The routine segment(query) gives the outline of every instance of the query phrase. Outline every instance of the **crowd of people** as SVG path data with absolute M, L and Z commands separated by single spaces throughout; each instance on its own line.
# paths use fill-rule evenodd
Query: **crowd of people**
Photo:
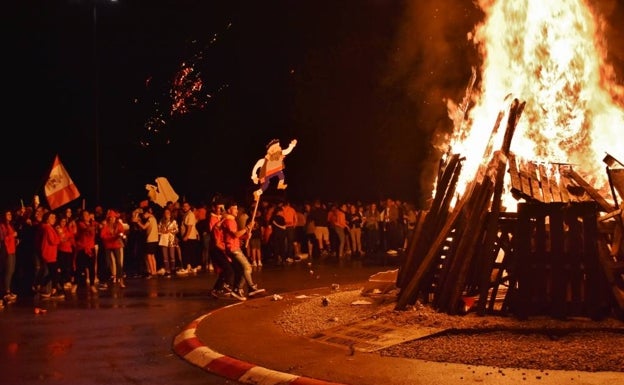
M 82 289 L 95 295 L 114 286 L 125 289 L 127 277 L 160 278 L 183 277 L 204 271 L 218 274 L 211 293 L 215 297 L 230 296 L 242 301 L 263 291 L 253 279 L 253 270 L 266 264 L 283 265 L 309 258 L 319 260 L 334 258 L 340 261 L 379 253 L 396 254 L 405 247 L 416 224 L 419 213 L 412 204 L 391 199 L 368 203 L 356 202 L 335 203 L 318 200 L 297 204 L 285 199 L 261 199 L 247 206 L 239 205 L 234 200 L 215 197 L 209 203 L 169 202 L 163 207 L 150 202 L 127 211 L 99 206 L 92 209 L 64 207 L 53 211 L 40 204 L 5 210 L 0 221 L 0 267 L 4 294 L 2 304 L 14 303 L 21 295 L 34 295 L 44 300 L 62 300 Z

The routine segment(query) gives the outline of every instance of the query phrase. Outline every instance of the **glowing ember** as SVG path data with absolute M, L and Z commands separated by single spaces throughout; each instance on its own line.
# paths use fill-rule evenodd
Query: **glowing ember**
M 219 85 L 210 94 L 207 89 L 210 82 L 214 83 L 215 79 L 209 79 L 206 75 L 214 64 L 209 61 L 210 57 L 206 54 L 206 50 L 214 45 L 218 40 L 216 33 L 205 47 L 201 47 L 199 41 L 192 41 L 192 55 L 186 60 L 181 62 L 177 71 L 167 85 L 168 89 L 165 93 L 157 95 L 153 103 L 153 112 L 143 125 L 144 131 L 140 140 L 140 146 L 145 147 L 151 146 L 157 137 L 161 143 L 170 144 L 172 135 L 166 128 L 167 124 L 176 117 L 182 116 L 194 111 L 204 109 L 208 102 L 212 97 L 228 87 L 227 83 Z M 154 81 L 150 75 L 145 81 L 145 86 L 148 91 L 151 87 L 158 88 L 159 84 L 153 85 Z M 227 30 L 232 26 L 228 23 Z M 161 105 L 167 106 L 161 109 Z
M 482 158 L 499 111 L 509 109 L 509 95 L 527 103 L 514 135 L 511 150 L 516 156 L 540 162 L 569 163 L 600 191 L 608 191 L 608 183 L 602 160 L 607 152 L 619 159 L 624 159 L 624 87 L 616 83 L 613 68 L 606 63 L 607 49 L 603 34 L 603 22 L 583 0 L 526 0 L 520 1 L 480 0 L 479 5 L 485 13 L 485 18 L 468 37 L 476 44 L 482 59 L 478 87 L 471 93 L 471 104 L 475 105 L 468 111 L 466 120 L 458 119 L 465 101 L 458 106 L 449 103 L 449 112 L 455 124 L 453 136 L 450 141 L 451 151 L 466 156 L 458 191 L 462 192 L 469 180 L 473 178 L 480 164 L 489 160 Z M 500 148 L 504 131 L 504 123 L 494 139 L 494 149 Z

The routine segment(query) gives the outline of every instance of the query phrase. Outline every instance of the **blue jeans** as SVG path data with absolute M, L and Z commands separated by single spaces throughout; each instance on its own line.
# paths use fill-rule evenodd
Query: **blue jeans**
M 235 269 L 235 288 L 242 289 L 245 283 L 251 288 L 255 287 L 252 277 L 252 267 L 247 258 L 242 251 L 240 249 L 236 250 L 229 251 L 229 254 L 232 259 Z

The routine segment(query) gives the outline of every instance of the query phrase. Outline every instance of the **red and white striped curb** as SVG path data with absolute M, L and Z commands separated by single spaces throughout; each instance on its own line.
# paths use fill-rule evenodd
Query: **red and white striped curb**
M 200 322 L 211 314 L 211 312 L 196 319 L 186 326 L 182 332 L 175 337 L 173 344 L 173 349 L 180 357 L 210 373 L 245 384 L 264 385 L 280 385 L 284 384 L 301 385 L 345 385 L 339 383 L 323 381 L 268 369 L 257 365 L 226 356 L 211 349 L 203 344 L 196 335 L 196 329 Z

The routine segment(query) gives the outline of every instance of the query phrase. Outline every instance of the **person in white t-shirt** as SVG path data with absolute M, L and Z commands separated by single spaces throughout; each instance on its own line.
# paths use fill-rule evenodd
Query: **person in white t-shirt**
M 156 254 L 158 250 L 158 243 L 159 239 L 158 224 L 151 207 L 148 207 L 143 210 L 143 221 L 140 221 L 138 217 L 133 220 L 138 226 L 146 232 L 145 249 L 146 264 L 147 274 L 147 278 L 151 278 L 157 274 Z
M 201 245 L 199 233 L 196 227 L 197 220 L 190 203 L 185 201 L 182 205 L 182 219 L 180 225 L 182 262 L 183 269 L 186 269 L 186 273 L 196 273 L 201 270 Z

